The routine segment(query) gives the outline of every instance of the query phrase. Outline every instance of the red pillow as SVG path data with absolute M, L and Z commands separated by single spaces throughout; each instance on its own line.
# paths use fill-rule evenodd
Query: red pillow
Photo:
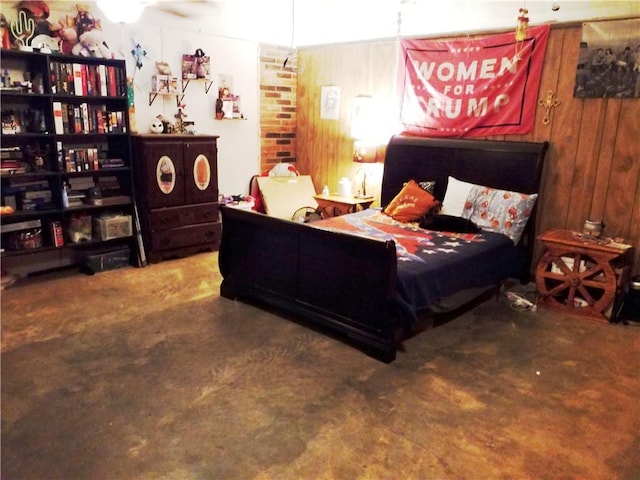
M 410 180 L 383 211 L 395 220 L 402 222 L 416 221 L 432 210 L 435 207 L 439 205 L 439 201 L 430 193 L 421 188 L 414 180 Z

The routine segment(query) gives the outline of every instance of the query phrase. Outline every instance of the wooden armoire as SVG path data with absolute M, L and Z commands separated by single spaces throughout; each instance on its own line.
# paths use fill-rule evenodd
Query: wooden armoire
M 217 162 L 217 136 L 164 134 L 142 134 L 133 136 L 133 160 L 136 165 L 135 176 L 137 202 L 146 254 L 149 261 L 155 263 L 164 259 L 187 256 L 201 251 L 217 249 L 220 241 L 221 225 L 219 214 Z

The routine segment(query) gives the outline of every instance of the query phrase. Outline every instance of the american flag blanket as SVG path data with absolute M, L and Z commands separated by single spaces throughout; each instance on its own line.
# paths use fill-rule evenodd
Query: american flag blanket
M 411 320 L 415 320 L 417 312 L 437 304 L 448 296 L 465 289 L 493 285 L 518 272 L 524 259 L 521 249 L 514 247 L 513 242 L 504 235 L 492 232 L 462 233 L 426 230 L 419 227 L 418 223 L 403 223 L 394 220 L 379 209 L 370 208 L 359 212 L 310 223 L 312 227 L 395 242 L 398 262 L 397 300 L 401 313 Z

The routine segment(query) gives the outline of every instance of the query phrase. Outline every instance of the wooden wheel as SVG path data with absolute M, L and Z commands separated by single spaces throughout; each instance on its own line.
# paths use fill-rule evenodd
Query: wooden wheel
M 611 305 L 616 293 L 616 277 L 612 267 L 608 262 L 600 261 L 585 253 L 567 252 L 560 253 L 547 251 L 543 256 L 537 267 L 536 282 L 538 292 L 544 302 L 563 309 L 570 309 L 574 311 L 585 310 L 585 313 L 595 313 L 604 315 L 607 308 Z

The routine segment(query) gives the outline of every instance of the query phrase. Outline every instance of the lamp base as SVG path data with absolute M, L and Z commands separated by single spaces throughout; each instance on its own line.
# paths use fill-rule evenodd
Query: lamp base
M 353 197 L 357 199 L 364 200 L 373 199 L 375 197 L 372 195 L 356 195 Z

